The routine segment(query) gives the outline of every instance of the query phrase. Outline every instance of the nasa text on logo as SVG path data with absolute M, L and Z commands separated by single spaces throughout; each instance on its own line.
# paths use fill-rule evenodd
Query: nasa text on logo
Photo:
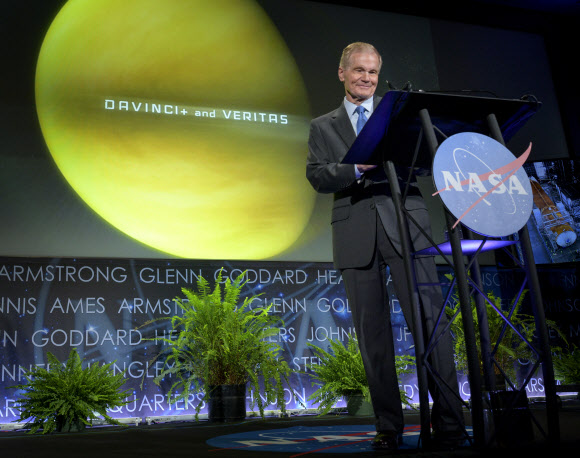
M 433 177 L 437 191 L 448 210 L 463 224 L 476 233 L 493 237 L 502 237 L 510 235 L 521 229 L 527 222 L 532 211 L 533 199 L 530 181 L 522 166 L 529 155 L 531 144 L 526 152 L 517 158 L 502 144 L 487 136 L 471 132 L 465 132 L 448 137 L 438 148 L 433 164 Z

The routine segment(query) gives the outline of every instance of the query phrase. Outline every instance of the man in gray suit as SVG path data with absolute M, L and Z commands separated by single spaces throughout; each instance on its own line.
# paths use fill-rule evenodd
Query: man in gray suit
M 386 284 L 386 265 L 390 268 L 391 277 L 409 329 L 416 336 L 411 317 L 411 301 L 406 286 L 406 279 L 395 211 L 388 183 L 376 165 L 341 163 L 365 121 L 370 117 L 381 98 L 374 96 L 383 59 L 371 44 L 356 42 L 344 48 L 337 74 L 345 89 L 345 98 L 339 108 L 312 121 L 310 129 L 309 146 L 306 176 L 314 188 L 320 193 L 335 193 L 332 214 L 333 254 L 335 267 L 341 271 L 366 372 L 376 419 L 377 434 L 372 443 L 373 447 L 383 449 L 398 449 L 404 425 L 403 414 L 395 365 L 395 355 Z M 450 388 L 444 387 L 445 397 L 430 378 L 429 387 L 434 402 L 432 414 L 434 441 L 442 445 L 454 445 L 463 435 L 463 417 L 461 403 L 453 393 L 458 394 L 458 386 L 453 357 L 451 341 L 448 332 L 439 343 L 429 362 Z M 443 301 L 439 287 L 423 287 L 419 288 L 422 307 L 422 321 L 430 334 Z M 418 186 L 414 182 L 404 203 L 411 216 L 424 228 L 429 228 L 429 216 Z M 418 283 L 438 283 L 436 268 L 433 257 L 416 259 L 414 266 Z M 410 234 L 415 251 L 428 246 L 428 241 L 414 225 L 410 223 Z

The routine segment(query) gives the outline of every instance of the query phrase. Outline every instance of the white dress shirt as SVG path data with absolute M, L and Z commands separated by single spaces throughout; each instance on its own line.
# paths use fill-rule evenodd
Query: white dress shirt
M 356 135 L 357 129 L 357 124 L 359 115 L 356 111 L 357 105 L 351 102 L 345 97 L 344 100 L 344 105 L 354 130 Z M 361 104 L 365 109 L 365 114 L 368 119 L 372 115 L 373 109 L 373 97 L 370 98 L 362 102 Z M 354 167 L 357 180 L 361 178 L 362 174 L 355 165 Z

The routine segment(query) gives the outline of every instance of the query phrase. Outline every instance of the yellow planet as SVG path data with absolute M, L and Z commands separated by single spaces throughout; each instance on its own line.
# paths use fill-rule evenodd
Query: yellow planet
M 173 256 L 202 259 L 266 259 L 290 249 L 304 231 L 314 207 L 316 195 L 305 180 L 305 157 L 310 115 L 306 91 L 299 70 L 282 37 L 263 10 L 252 0 L 214 0 L 210 2 L 193 0 L 69 0 L 49 27 L 39 55 L 36 77 L 36 105 L 43 136 L 59 170 L 78 195 L 105 220 L 134 239 Z

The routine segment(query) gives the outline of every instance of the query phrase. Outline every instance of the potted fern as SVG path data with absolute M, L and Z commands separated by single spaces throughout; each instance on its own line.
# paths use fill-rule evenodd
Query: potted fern
M 36 433 L 40 428 L 44 434 L 52 432 L 74 432 L 82 430 L 90 424 L 88 420 L 97 414 L 102 416 L 108 423 L 119 425 L 119 422 L 107 414 L 108 409 L 127 405 L 126 398 L 132 394 L 129 390 L 119 391 L 125 381 L 123 373 L 114 374 L 110 363 L 104 365 L 92 364 L 83 369 L 83 362 L 74 347 L 69 354 L 66 364 L 62 365 L 52 353 L 47 352 L 48 368 L 36 367 L 25 373 L 26 383 L 12 387 L 23 390 L 23 394 L 17 403 L 20 415 L 16 422 L 26 421 L 26 427 L 30 427 L 30 433 Z
M 493 392 L 486 386 L 485 392 L 495 426 L 495 439 L 500 446 L 514 443 L 514 436 L 520 442 L 532 442 L 534 435 L 526 391 L 520 386 L 520 390 L 513 390 L 511 386 L 517 387 L 516 372 L 516 364 L 519 359 L 532 360 L 535 356 L 526 342 L 509 326 L 505 326 L 505 322 L 495 309 L 502 310 L 501 299 L 491 292 L 487 292 L 486 309 L 491 349 L 495 349 L 493 366 L 496 388 Z M 451 331 L 454 343 L 457 370 L 467 371 L 467 359 L 461 311 L 456 311 L 448 307 L 445 312 L 451 317 L 455 314 L 455 319 L 451 318 Z M 509 321 L 528 342 L 532 342 L 536 331 L 535 318 L 521 312 L 522 302 L 527 291 L 524 290 L 515 304 L 510 304 L 513 309 Z M 471 310 L 475 333 L 478 356 L 481 369 L 483 364 L 480 340 L 480 333 L 475 299 L 471 298 Z M 552 321 L 546 320 L 547 327 L 555 330 L 565 342 L 565 337 Z
M 554 371 L 556 379 L 561 381 L 562 384 L 569 385 L 580 385 L 580 351 L 576 345 L 573 344 L 565 350 L 559 351 L 554 355 L 553 360 Z
M 497 347 L 494 356 L 495 363 L 493 367 L 496 378 L 500 385 L 498 389 L 507 383 L 506 376 L 514 385 L 516 381 L 516 363 L 519 359 L 524 360 L 534 359 L 534 355 L 527 343 L 509 326 L 504 328 L 505 322 L 490 303 L 493 303 L 497 309 L 501 309 L 501 298 L 496 296 L 491 292 L 487 292 L 486 310 L 488 322 L 489 334 L 492 350 Z M 454 350 L 457 369 L 461 371 L 467 371 L 467 358 L 464 331 L 461 311 L 447 306 L 446 310 L 451 322 L 450 328 L 453 339 Z M 525 290 L 516 304 L 510 319 L 511 322 L 528 341 L 532 341 L 536 331 L 535 318 L 520 311 L 526 292 Z M 479 362 L 482 362 L 479 327 L 475 302 L 472 297 L 471 304 Z M 565 337 L 552 320 L 546 320 L 547 326 L 556 331 L 565 342 Z
M 314 356 L 318 357 L 320 363 L 308 365 L 310 371 L 309 375 L 313 381 L 313 386 L 318 386 L 317 390 L 309 396 L 308 400 L 318 404 L 320 415 L 327 414 L 341 397 L 345 397 L 347 404 L 347 412 L 351 415 L 369 415 L 373 414 L 368 383 L 359 347 L 356 338 L 349 335 L 346 345 L 336 340 L 330 341 L 330 347 L 328 351 L 311 344 L 307 345 L 313 350 Z M 413 372 L 414 358 L 408 355 L 396 355 L 396 367 L 398 376 Z M 401 402 L 406 405 L 410 406 L 410 399 L 406 394 L 404 390 L 400 390 Z
M 182 288 L 184 297 L 175 299 L 181 313 L 169 318 L 175 339 L 160 339 L 167 344 L 166 348 L 158 353 L 151 362 L 161 359 L 166 361 L 165 369 L 153 381 L 159 385 L 167 378 L 171 377 L 173 381 L 168 393 L 171 402 L 187 399 L 191 393 L 204 392 L 202 401 L 208 402 L 210 421 L 234 421 L 243 419 L 246 415 L 246 390 L 247 384 L 254 392 L 250 407 L 258 406 L 260 415 L 264 417 L 264 407 L 274 402 L 283 413 L 285 409 L 283 382 L 287 382 L 290 371 L 288 364 L 281 357 L 281 348 L 278 343 L 269 341 L 269 337 L 277 335 L 281 319 L 271 314 L 271 306 L 257 306 L 252 303 L 257 294 L 240 300 L 241 290 L 245 284 L 243 271 L 233 282 L 228 277 L 223 281 L 221 269 L 218 274 L 213 289 L 205 278 L 200 276 L 197 283 L 197 290 Z M 196 420 L 202 406 L 201 402 L 196 405 Z M 228 401 L 238 402 L 230 407 Z

